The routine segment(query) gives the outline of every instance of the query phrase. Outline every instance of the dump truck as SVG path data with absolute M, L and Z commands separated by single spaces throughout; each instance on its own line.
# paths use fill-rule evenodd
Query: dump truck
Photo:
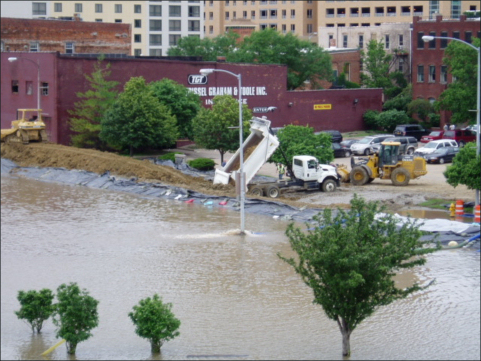
M 46 126 L 42 119 L 41 109 L 17 109 L 17 120 L 11 121 L 11 129 L 1 129 L 1 142 L 10 143 L 20 143 L 27 144 L 31 141 L 43 142 L 47 141 Z
M 262 118 L 254 117 L 251 121 L 250 134 L 244 142 L 242 146 L 243 152 L 243 166 L 245 183 L 249 194 L 260 196 L 267 196 L 272 198 L 276 198 L 280 196 L 282 192 L 288 191 L 307 190 L 319 190 L 327 192 L 334 192 L 340 184 L 340 176 L 336 173 L 336 168 L 330 165 L 319 164 L 319 161 L 315 157 L 307 155 L 294 156 L 292 162 L 292 167 L 288 166 L 291 179 L 279 180 L 275 182 L 264 182 L 250 183 L 259 170 L 265 164 L 280 145 L 278 138 L 274 134 L 270 127 L 271 122 L 264 117 Z M 214 179 L 214 184 L 227 184 L 232 180 L 239 183 L 240 175 L 240 152 L 241 148 L 239 148 L 222 169 L 216 169 Z M 286 164 L 290 163 L 286 159 Z
M 372 182 L 375 178 L 384 179 L 390 179 L 395 186 L 407 186 L 410 180 L 427 174 L 426 163 L 424 158 L 417 156 L 404 154 L 400 154 L 400 149 L 401 143 L 396 141 L 383 141 L 381 145 L 379 152 L 366 158 L 362 158 L 356 162 L 354 157 L 351 158 L 351 171 L 349 175 L 350 182 L 354 185 L 362 185 Z

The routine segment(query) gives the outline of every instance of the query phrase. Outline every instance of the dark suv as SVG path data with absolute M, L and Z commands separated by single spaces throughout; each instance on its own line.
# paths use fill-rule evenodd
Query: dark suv
M 343 137 L 340 131 L 334 130 L 324 130 L 315 134 L 322 133 L 327 133 L 331 135 L 331 142 L 334 143 L 340 143 L 343 139 Z
M 417 124 L 405 124 L 403 125 L 398 125 L 393 132 L 394 136 L 411 136 L 415 137 L 418 141 L 420 140 L 422 136 L 430 134 L 430 130 L 426 130 L 419 125 Z
M 456 129 L 454 130 L 448 130 L 444 132 L 442 139 L 452 139 L 456 141 L 458 143 L 459 147 L 464 147 L 464 146 L 467 142 L 471 142 L 476 141 L 476 134 L 473 132 L 469 130 L 465 129 L 461 130 L 462 129 Z

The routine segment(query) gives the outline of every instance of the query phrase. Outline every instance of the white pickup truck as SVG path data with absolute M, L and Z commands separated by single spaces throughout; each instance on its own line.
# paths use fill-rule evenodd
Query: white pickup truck
M 315 157 L 307 155 L 294 156 L 293 159 L 290 180 L 280 180 L 272 182 L 249 184 L 256 174 L 267 161 L 279 146 L 279 140 L 270 129 L 270 121 L 264 118 L 254 117 L 251 121 L 251 133 L 243 144 L 244 156 L 244 163 L 243 167 L 245 175 L 245 181 L 250 194 L 260 196 L 267 196 L 273 198 L 278 198 L 282 191 L 289 190 L 321 190 L 327 192 L 333 192 L 340 184 L 340 176 L 338 175 L 335 167 L 328 165 L 320 164 Z M 239 148 L 222 169 L 216 169 L 214 180 L 214 184 L 227 184 L 231 178 L 236 181 L 236 176 L 240 171 L 240 150 Z

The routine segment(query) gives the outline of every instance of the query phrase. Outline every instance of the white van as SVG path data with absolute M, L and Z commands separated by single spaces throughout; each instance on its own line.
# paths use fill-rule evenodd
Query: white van
M 424 146 L 420 148 L 416 149 L 416 150 L 415 154 L 423 156 L 429 154 L 433 153 L 435 150 L 446 147 L 458 147 L 457 141 L 453 140 L 446 139 L 442 139 L 440 140 L 434 140 L 428 143 Z
M 372 154 L 371 151 L 371 146 L 375 144 L 379 144 L 383 141 L 388 138 L 394 137 L 390 134 L 381 134 L 379 135 L 367 136 L 363 138 L 358 142 L 351 145 L 351 149 L 350 147 L 352 153 L 358 155 L 366 155 Z

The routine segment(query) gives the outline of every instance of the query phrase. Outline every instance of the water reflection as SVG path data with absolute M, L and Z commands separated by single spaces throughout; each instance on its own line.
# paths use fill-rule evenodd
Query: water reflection
M 174 201 L 169 202 L 101 190 L 42 183 L 30 180 L 2 177 L 1 192 L 1 290 L 2 310 L 1 359 L 39 359 L 42 352 L 57 343 L 54 325 L 48 320 L 40 337 L 32 336 L 30 330 L 12 312 L 20 307 L 16 298 L 18 290 L 48 288 L 55 290 L 61 283 L 76 282 L 99 301 L 100 323 L 92 338 L 78 345 L 77 359 L 322 359 L 341 359 L 341 337 L 337 325 L 326 317 L 320 307 L 312 304 L 312 292 L 286 263 L 276 257 L 277 251 L 289 257 L 293 253 L 284 234 L 287 223 L 267 217 L 246 214 L 246 228 L 251 232 L 244 236 L 235 235 L 239 225 L 239 212 Z M 423 294 L 413 296 L 381 309 L 357 328 L 351 338 L 352 359 L 479 359 L 480 316 L 479 253 L 469 250 L 459 249 L 430 255 L 427 264 L 414 272 L 403 272 L 395 280 L 401 288 L 413 281 L 428 282 L 436 278 L 436 284 Z M 139 300 L 157 293 L 167 302 L 173 302 L 173 312 L 181 321 L 180 336 L 164 345 L 160 355 L 151 356 L 149 342 L 138 337 L 127 314 Z M 63 344 L 46 358 L 61 360 L 69 359 Z

